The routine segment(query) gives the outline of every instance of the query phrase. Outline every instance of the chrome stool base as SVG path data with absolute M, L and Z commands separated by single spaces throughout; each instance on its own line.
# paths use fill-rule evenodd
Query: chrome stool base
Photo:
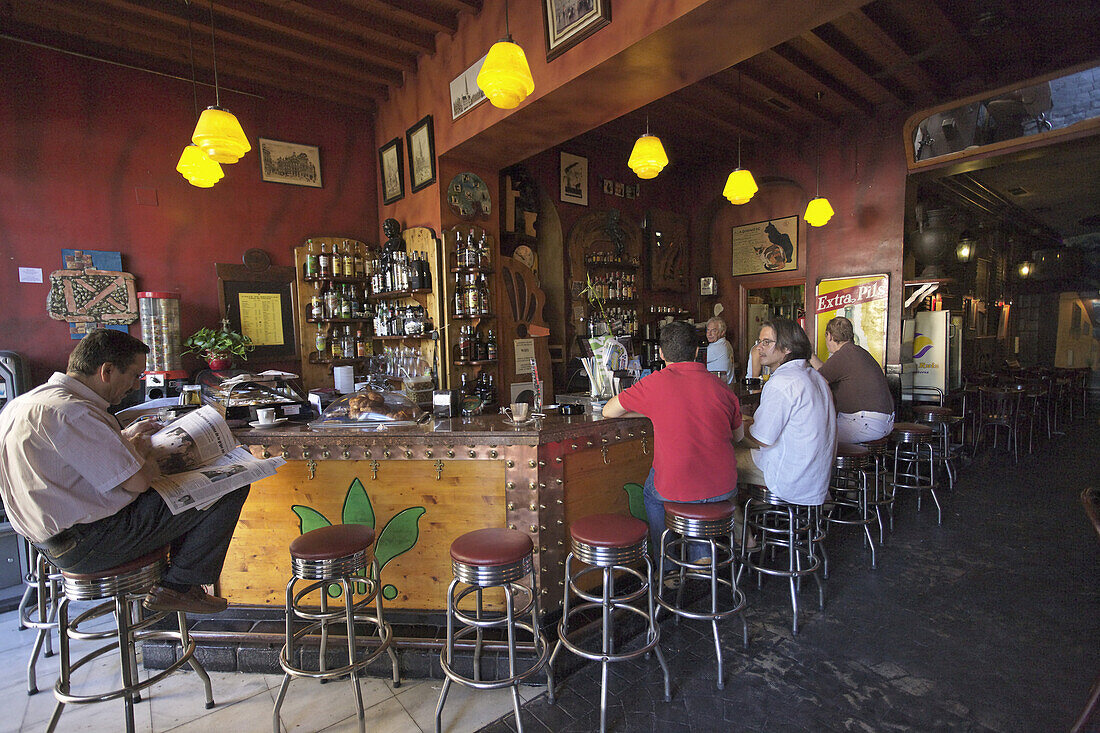
M 37 694 L 37 663 L 39 656 L 53 657 L 52 634 L 58 627 L 58 603 L 61 596 L 61 574 L 34 545 L 24 539 L 30 570 L 24 579 L 25 587 L 19 606 L 20 629 L 35 629 L 36 636 L 27 664 L 28 695 Z M 35 599 L 31 603 L 32 593 Z
M 917 510 L 921 509 L 921 499 L 924 492 L 930 493 L 937 508 L 937 524 L 942 524 L 942 510 L 936 490 L 939 486 L 936 481 L 934 444 L 937 438 L 930 428 L 921 425 L 927 432 L 919 433 L 910 430 L 900 429 L 896 426 L 892 437 L 895 442 L 893 468 L 893 483 L 895 494 L 898 488 L 917 492 Z
M 135 730 L 134 703 L 141 700 L 140 691 L 156 684 L 186 664 L 197 673 L 204 686 L 206 710 L 215 707 L 209 675 L 194 657 L 196 643 L 188 634 L 185 612 L 176 612 L 179 631 L 157 630 L 152 628 L 170 614 L 166 612 L 149 612 L 141 604 L 145 594 L 161 577 L 166 566 L 165 555 L 159 554 L 150 562 L 118 575 L 76 576 L 62 573 L 64 597 L 58 603 L 60 674 L 53 691 L 58 701 L 47 728 L 48 733 L 55 730 L 66 704 L 87 704 L 123 698 L 125 702 L 126 732 L 131 733 Z M 117 650 L 120 655 L 122 686 L 108 691 L 86 694 L 74 694 L 71 690 L 72 673 L 103 655 Z M 181 656 L 163 670 L 145 680 L 138 680 L 135 645 L 144 640 L 172 640 L 181 643 Z M 73 639 L 85 641 L 110 641 L 72 663 L 70 643 Z M 81 628 L 102 617 L 114 614 L 115 629 L 89 631 Z M 105 601 L 81 613 L 69 622 L 69 606 L 72 601 Z

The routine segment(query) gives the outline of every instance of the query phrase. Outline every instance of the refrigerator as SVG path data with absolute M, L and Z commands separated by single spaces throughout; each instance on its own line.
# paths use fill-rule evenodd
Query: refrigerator
M 936 311 L 923 311 L 916 313 L 914 318 L 903 321 L 902 352 L 903 365 L 902 384 L 903 395 L 914 387 L 935 387 L 946 395 L 962 386 L 961 366 L 962 360 L 962 316 L 946 310 Z

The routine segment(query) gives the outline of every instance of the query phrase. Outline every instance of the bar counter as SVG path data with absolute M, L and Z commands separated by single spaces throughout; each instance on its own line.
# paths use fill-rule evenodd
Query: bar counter
M 442 611 L 451 574 L 449 547 L 453 538 L 473 529 L 508 526 L 531 535 L 544 612 L 560 606 L 563 584 L 563 562 L 568 550 L 568 526 L 573 519 L 600 512 L 632 513 L 643 517 L 640 488 L 652 464 L 652 426 L 648 419 L 550 415 L 516 427 L 499 414 L 465 418 L 435 419 L 423 425 L 367 430 L 353 427 L 317 429 L 292 424 L 235 431 L 236 437 L 258 457 L 281 455 L 288 461 L 275 476 L 254 484 L 241 516 L 219 583 L 219 592 L 235 604 L 281 606 L 290 572 L 289 543 L 302 532 L 330 523 L 355 522 L 374 526 L 385 599 L 391 609 Z

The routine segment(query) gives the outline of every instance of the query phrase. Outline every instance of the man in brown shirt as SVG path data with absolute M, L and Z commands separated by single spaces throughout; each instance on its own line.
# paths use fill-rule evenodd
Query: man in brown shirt
M 826 324 L 825 343 L 830 355 L 825 363 L 815 355 L 811 355 L 811 363 L 829 383 L 837 410 L 837 441 L 843 443 L 859 443 L 884 437 L 892 431 L 894 419 L 894 403 L 882 369 L 867 351 L 854 343 L 854 331 L 850 319 L 836 316 Z

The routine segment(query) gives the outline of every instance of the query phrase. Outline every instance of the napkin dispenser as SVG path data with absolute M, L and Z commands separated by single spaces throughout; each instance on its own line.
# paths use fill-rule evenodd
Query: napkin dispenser
M 462 393 L 458 390 L 436 390 L 432 392 L 433 410 L 434 417 L 446 418 L 457 417 L 461 416 Z

